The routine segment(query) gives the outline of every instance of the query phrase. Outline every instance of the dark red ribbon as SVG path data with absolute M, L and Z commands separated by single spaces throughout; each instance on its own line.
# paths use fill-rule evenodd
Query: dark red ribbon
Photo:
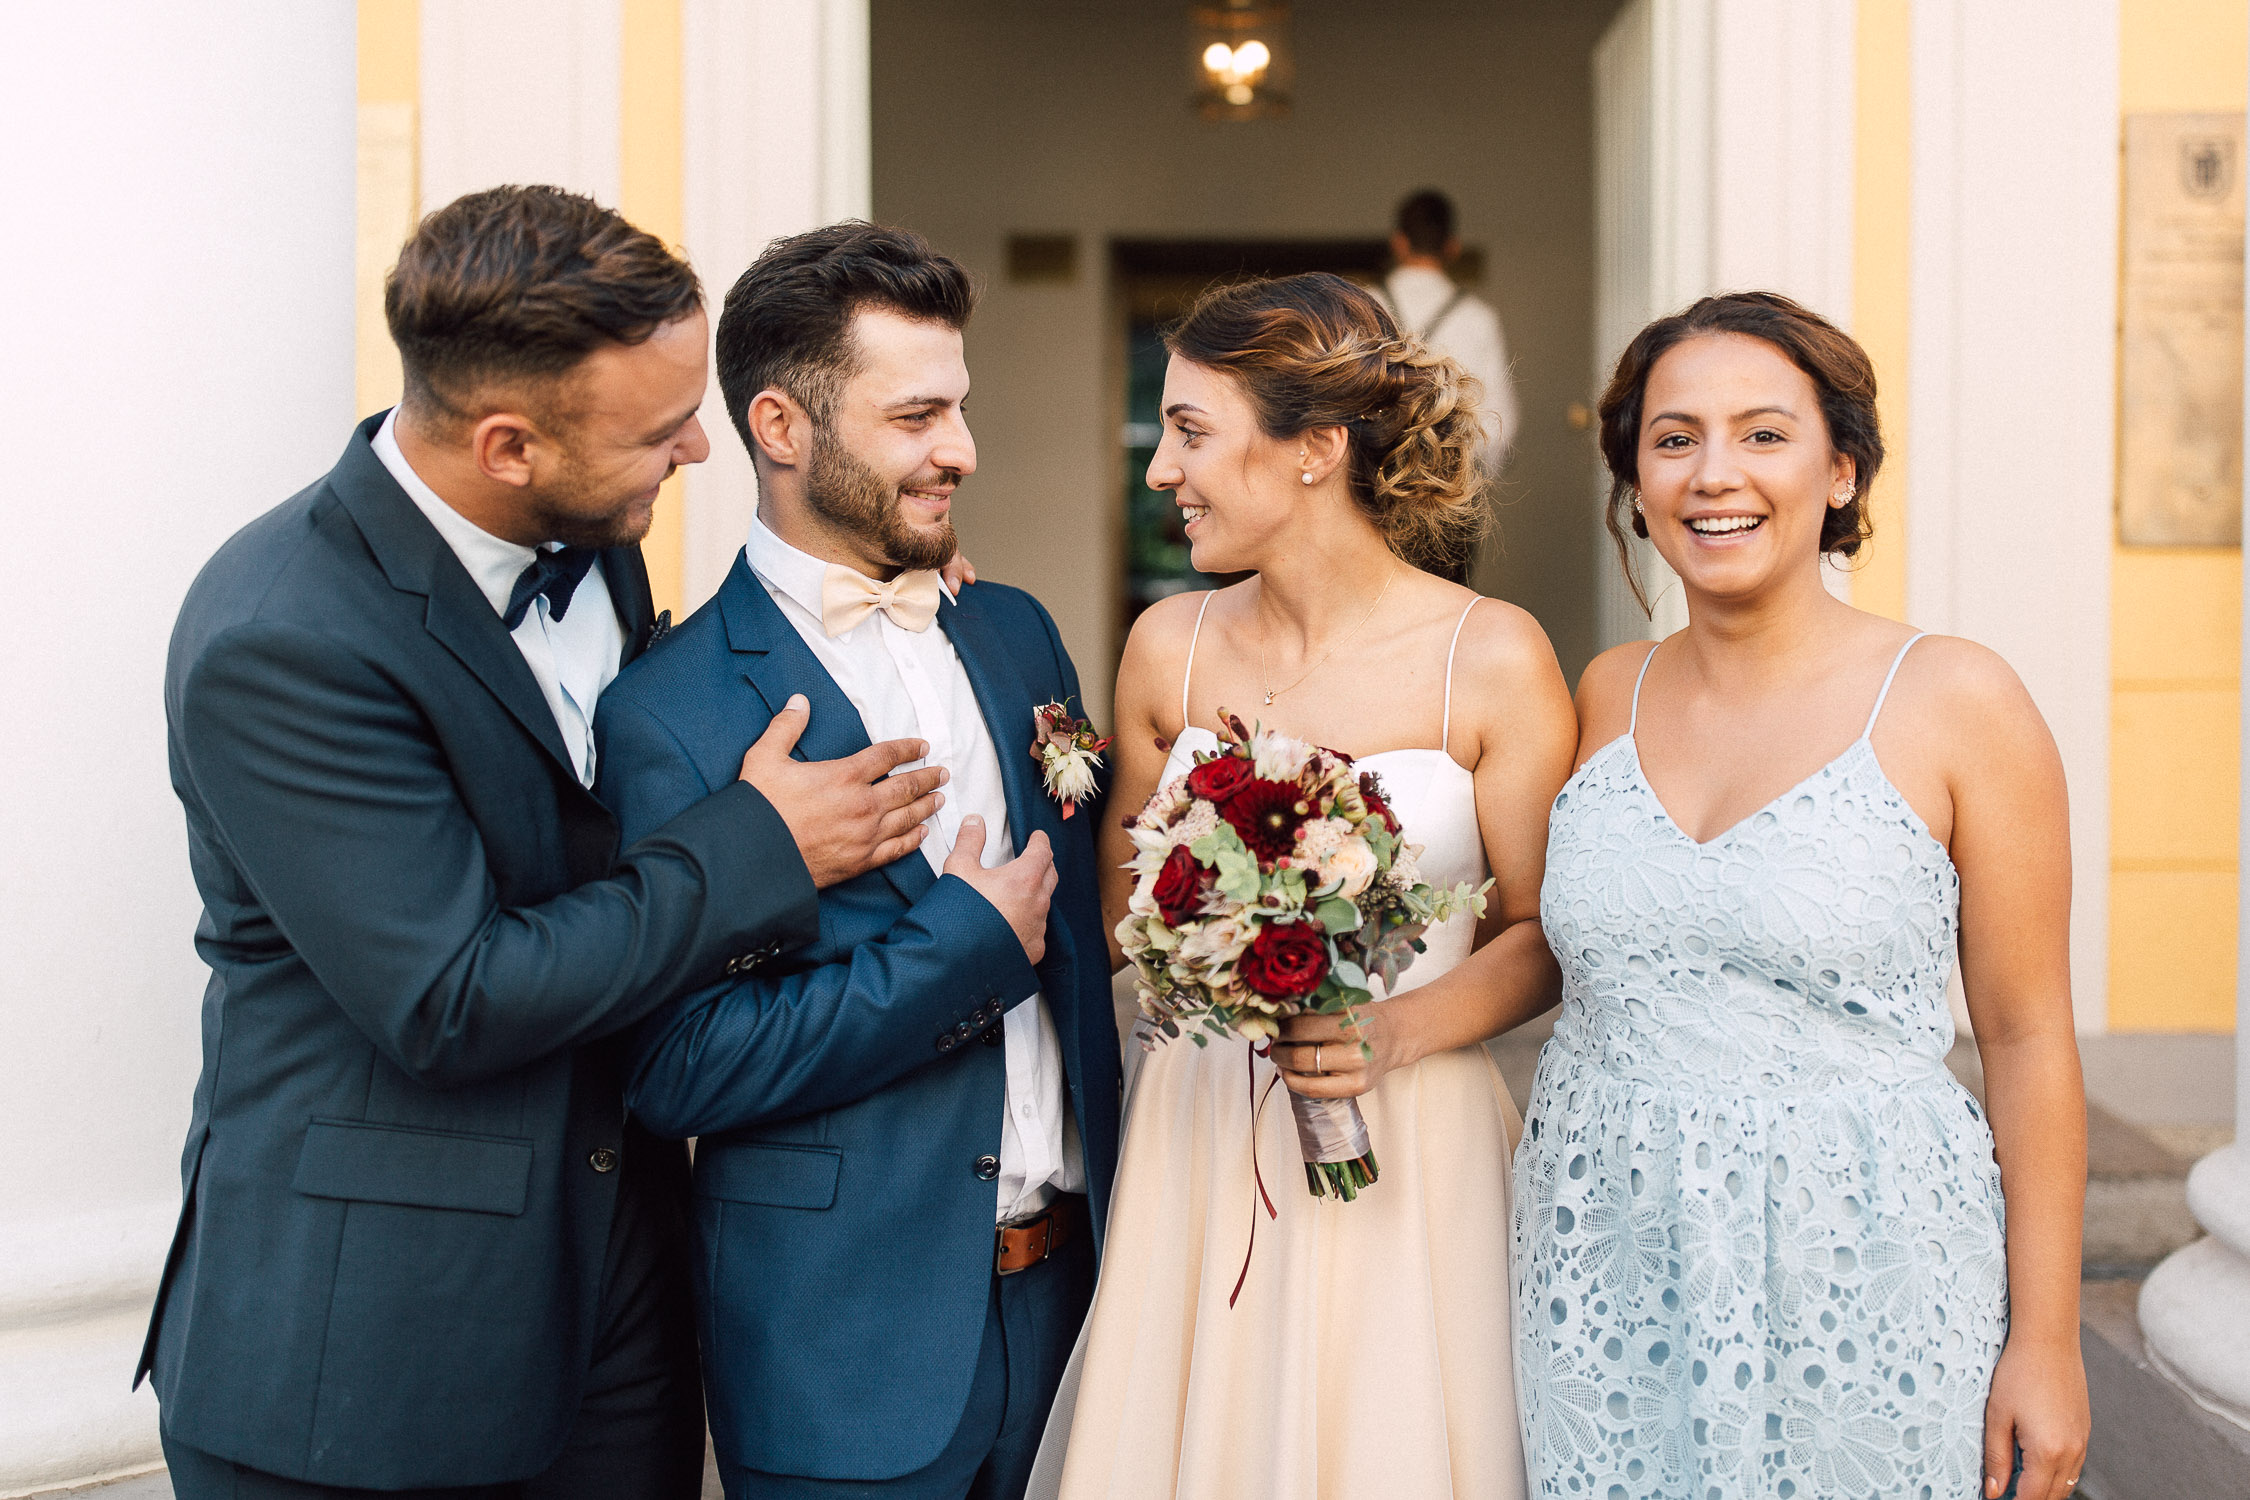
M 1269 1080 L 1263 1095 L 1258 1092 L 1255 1076 L 1255 1061 L 1257 1057 L 1271 1055 L 1270 1041 L 1262 1051 L 1255 1043 L 1246 1048 L 1246 1065 L 1248 1069 L 1250 1097 L 1253 1104 L 1252 1130 L 1250 1143 L 1257 1197 L 1254 1201 L 1248 1242 L 1242 1269 L 1229 1299 L 1230 1309 L 1234 1306 L 1246 1281 L 1254 1250 L 1258 1208 L 1261 1200 L 1268 1218 L 1278 1218 L 1277 1210 L 1262 1181 L 1262 1171 L 1258 1161 L 1256 1133 L 1264 1102 L 1279 1081 L 1279 1071 Z

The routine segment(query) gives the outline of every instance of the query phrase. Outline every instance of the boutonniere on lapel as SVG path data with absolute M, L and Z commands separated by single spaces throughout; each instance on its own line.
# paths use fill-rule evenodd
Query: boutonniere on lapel
M 1090 722 L 1073 716 L 1065 701 L 1048 703 L 1035 709 L 1035 737 L 1029 752 L 1041 764 L 1045 791 L 1059 803 L 1066 820 L 1074 814 L 1078 805 L 1092 796 L 1096 788 L 1095 771 L 1102 765 L 1101 754 L 1112 742 L 1112 738 L 1097 736 Z

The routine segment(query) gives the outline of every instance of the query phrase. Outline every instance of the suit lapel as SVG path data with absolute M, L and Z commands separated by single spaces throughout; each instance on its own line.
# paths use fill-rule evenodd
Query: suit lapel
M 329 486 L 352 518 L 394 588 L 426 597 L 425 626 L 500 702 L 576 786 L 577 772 L 538 684 L 501 621 L 443 539 L 416 508 L 372 451 L 371 440 L 386 414 L 379 413 L 361 424 L 329 479 Z
M 654 619 L 654 610 L 646 564 L 637 544 L 603 550 L 600 559 L 606 585 L 625 637 L 619 668 L 631 663 L 646 647 Z
M 739 555 L 720 590 L 719 601 L 732 650 L 737 654 L 744 676 L 772 713 L 778 713 L 793 694 L 804 694 L 810 705 L 810 721 L 793 754 L 797 760 L 837 760 L 865 750 L 871 744 L 860 715 Z M 917 850 L 881 868 L 881 873 L 908 903 L 918 900 L 938 879 L 925 856 Z
M 1019 851 L 1035 830 L 1045 830 L 1058 858 L 1064 847 L 1059 807 L 1044 789 L 1043 771 L 1030 752 L 1034 734 L 1034 711 L 1039 705 L 998 635 L 980 613 L 949 602 L 941 604 L 938 620 L 952 641 L 973 689 L 999 761 L 1010 823 Z M 1076 953 L 1067 922 L 1057 910 L 1049 915 L 1047 955 L 1039 967 L 1050 1006 L 1070 1006 L 1075 994 L 1069 978 Z

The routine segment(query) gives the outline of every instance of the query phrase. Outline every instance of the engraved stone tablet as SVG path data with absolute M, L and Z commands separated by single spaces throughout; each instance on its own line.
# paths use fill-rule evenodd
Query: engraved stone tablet
M 2241 543 L 2244 297 L 2244 114 L 2132 114 L 2125 121 L 2121 390 L 2118 499 L 2120 540 L 2126 544 L 2232 546 Z

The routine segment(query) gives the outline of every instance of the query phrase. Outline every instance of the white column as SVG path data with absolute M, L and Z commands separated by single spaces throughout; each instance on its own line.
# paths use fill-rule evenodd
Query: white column
M 714 331 L 728 287 L 774 238 L 871 212 L 871 126 L 869 112 L 869 21 L 867 0 L 685 0 L 684 245 L 705 285 Z M 721 400 L 715 368 L 702 416 L 712 447 L 710 460 L 687 471 L 683 592 L 691 609 L 714 593 L 743 542 L 755 507 L 755 474 Z
M 1912 13 L 1913 123 L 1909 417 L 1909 617 L 1922 628 L 1970 637 L 2000 652 L 2022 677 L 2058 740 L 2070 788 L 2074 887 L 2070 958 L 2078 1028 L 2099 1033 L 2106 1023 L 2109 834 L 2110 566 L 2113 545 L 2114 383 L 2119 165 L 2117 0 L 1916 0 Z
M 1634 0 L 1621 11 L 1595 52 L 1597 208 L 1597 390 L 1605 385 L 1623 347 L 1645 324 L 1717 291 L 1781 291 L 1848 329 L 1852 308 L 1856 0 Z M 1605 529 L 1598 545 L 1599 628 L 1604 646 L 1639 636 L 1662 637 L 1685 624 L 1685 606 L 1675 578 L 1650 546 L 1638 546 L 1655 616 L 1644 621 L 1617 569 Z M 1831 589 L 1848 598 L 1848 574 L 1827 570 Z
M 2175 1252 L 2150 1273 L 2140 1296 L 2139 1316 L 2153 1363 L 2211 1412 L 2250 1430 L 2250 797 L 2244 797 L 2238 835 L 2242 877 L 2238 901 L 2236 1141 L 2198 1162 L 2188 1178 L 2189 1205 L 2208 1236 Z M 2250 592 L 2245 593 L 2243 620 L 2244 664 L 2242 785 L 2250 788 Z M 2245 488 L 2246 519 L 2250 519 L 2250 485 Z M 2245 436 L 2250 440 L 2250 409 L 2245 412 Z
M 0 597 L 0 691 L 9 731 L 0 737 L 0 1026 L 11 1062 L 0 1105 L 0 1496 L 145 1466 L 157 1459 L 154 1399 L 128 1389 L 180 1193 L 178 1163 L 200 1058 L 199 1010 L 207 973 L 190 946 L 198 907 L 166 764 L 161 679 L 169 631 L 188 582 L 229 533 L 325 472 L 342 448 L 353 411 L 354 22 L 350 6 L 283 0 L 88 0 L 0 11 L 0 180 L 9 183 L 10 232 L 0 239 L 0 283 L 12 288 L 0 380 L 0 451 L 8 454 L 11 571 Z

